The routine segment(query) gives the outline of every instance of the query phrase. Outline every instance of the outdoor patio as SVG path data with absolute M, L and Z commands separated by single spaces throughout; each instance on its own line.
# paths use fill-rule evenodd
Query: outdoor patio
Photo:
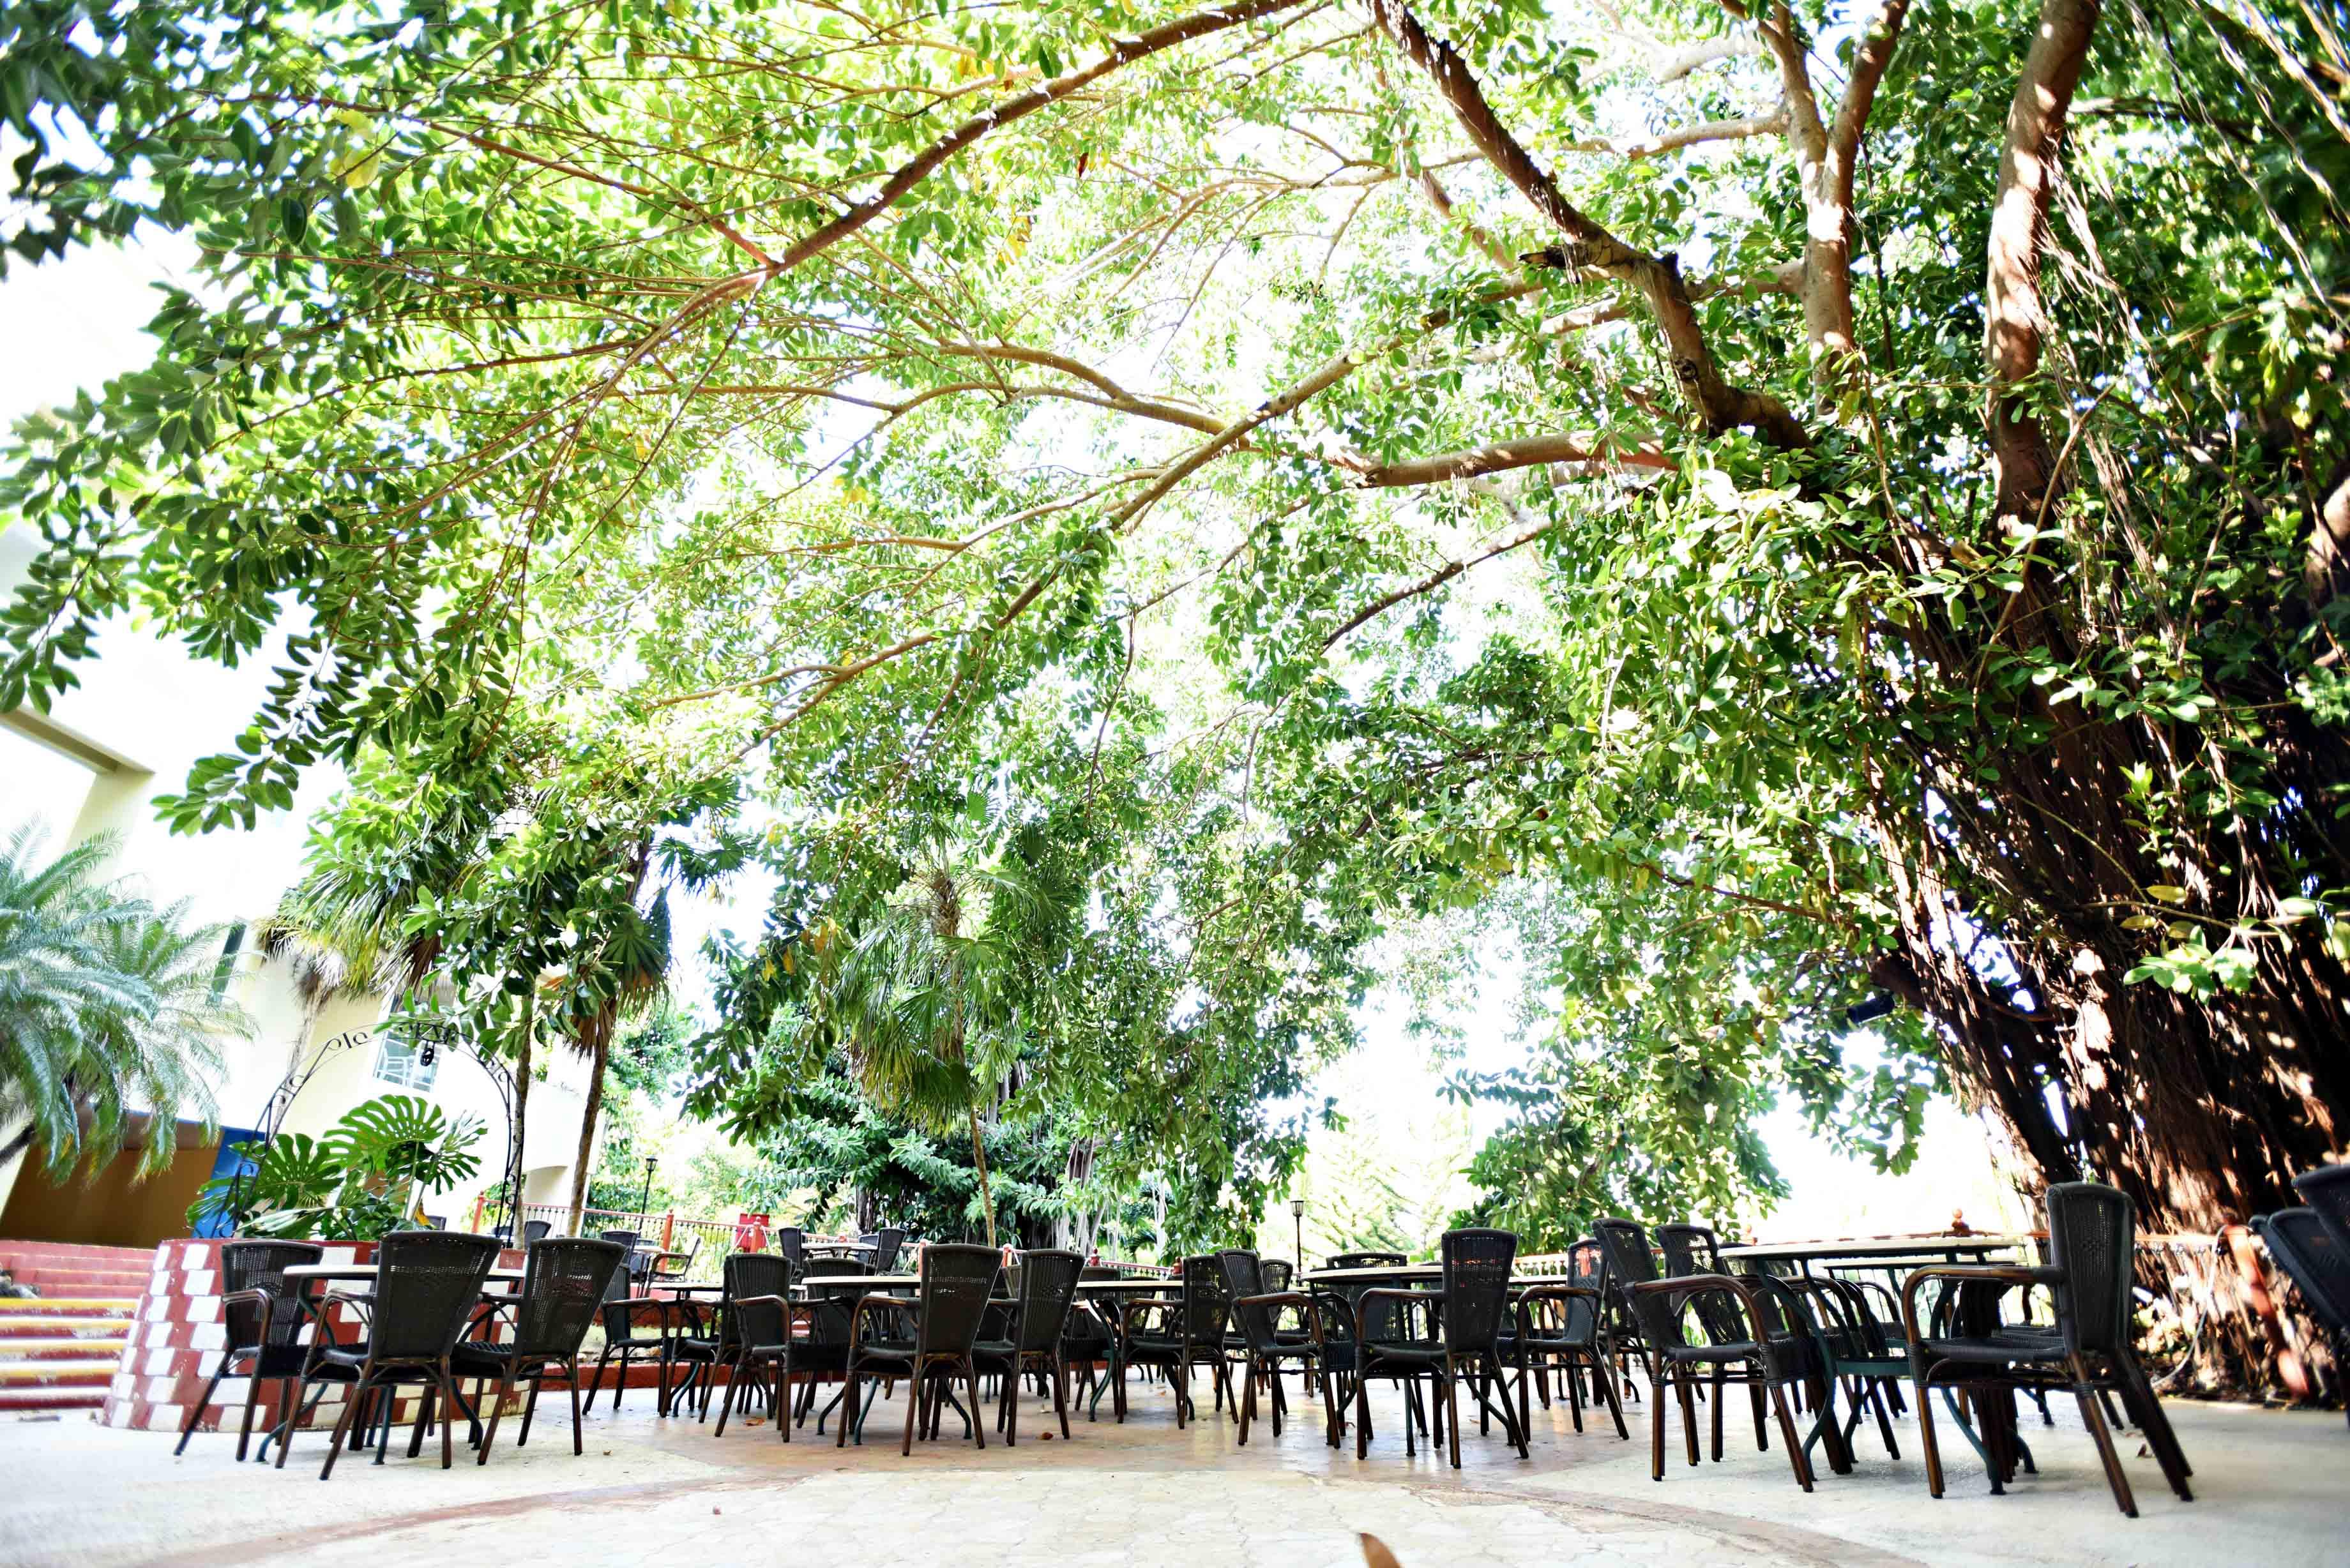
M 827 1541 L 871 1563 L 983 1560 L 1000 1566 L 1175 1561 L 1339 1565 L 1360 1562 L 1355 1532 L 1380 1536 L 1406 1567 L 1571 1563 L 2210 1563 L 2229 1542 L 2256 1542 L 2262 1568 L 2344 1562 L 2342 1481 L 2345 1438 L 2338 1415 L 2172 1401 L 2168 1412 L 2196 1468 L 2197 1501 L 2172 1500 L 2134 1439 L 2123 1450 L 2142 1501 L 2136 1521 L 2114 1512 L 2091 1446 L 2062 1400 L 2052 1433 L 2026 1420 L 2041 1473 L 1992 1498 L 1980 1465 L 1952 1458 L 1948 1497 L 1928 1498 L 1911 1418 L 1897 1422 L 1901 1462 L 1862 1442 L 1854 1475 L 1825 1475 L 1808 1497 L 1790 1483 L 1783 1457 L 1732 1441 L 1722 1462 L 1689 1469 L 1675 1453 L 1663 1483 L 1649 1480 L 1638 1404 L 1628 1444 L 1598 1425 L 1577 1436 L 1562 1408 L 1534 1412 L 1530 1460 L 1471 1432 L 1461 1471 L 1387 1440 L 1363 1462 L 1325 1446 L 1311 1409 L 1277 1441 L 1260 1425 L 1243 1449 L 1222 1417 L 1177 1430 L 1164 1387 L 1137 1387 L 1127 1425 L 1077 1419 L 1072 1441 L 1043 1438 L 1049 1406 L 1030 1399 L 1019 1446 L 920 1443 L 910 1459 L 879 1438 L 895 1408 L 878 1410 L 864 1447 L 840 1450 L 808 1429 L 784 1445 L 765 1422 L 713 1441 L 711 1426 L 656 1416 L 650 1397 L 588 1417 L 587 1454 L 574 1459 L 558 1420 L 517 1450 L 504 1438 L 491 1465 L 441 1470 L 436 1457 L 343 1466 L 327 1487 L 314 1480 L 323 1438 L 306 1434 L 285 1471 L 233 1461 L 234 1434 L 201 1434 L 178 1460 L 167 1438 L 67 1420 L 0 1426 L 0 1465 L 13 1500 L 0 1517 L 0 1560 L 14 1565 L 563 1559 L 569 1565 L 780 1559 L 820 1552 Z M 1380 1391 L 1374 1417 L 1392 1417 L 1394 1396 Z

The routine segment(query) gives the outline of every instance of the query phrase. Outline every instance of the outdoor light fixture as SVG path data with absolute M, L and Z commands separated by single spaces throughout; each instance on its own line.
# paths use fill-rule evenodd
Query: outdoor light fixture
M 645 1159 L 645 1178 L 643 1190 L 640 1196 L 639 1213 L 649 1220 L 650 1190 L 658 1158 L 649 1155 Z
M 1302 1242 L 1302 1217 L 1305 1208 L 1305 1201 L 1301 1198 L 1293 1198 L 1290 1204 L 1293 1216 L 1296 1253 L 1295 1267 L 1298 1272 L 1302 1273 L 1306 1266 Z

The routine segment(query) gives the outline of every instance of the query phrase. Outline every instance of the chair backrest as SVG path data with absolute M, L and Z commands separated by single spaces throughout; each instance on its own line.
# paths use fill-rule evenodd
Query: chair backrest
M 2350 1165 L 2333 1165 L 2318 1168 L 2293 1179 L 2293 1185 L 2309 1208 L 2314 1210 L 2341 1250 L 2350 1251 Z
M 228 1349 L 248 1352 L 266 1345 L 276 1347 L 296 1345 L 305 1315 L 296 1296 L 286 1289 L 283 1274 L 287 1267 L 317 1263 L 323 1257 L 323 1247 L 310 1242 L 251 1241 L 225 1242 L 220 1249 L 222 1294 L 261 1289 L 270 1292 L 275 1299 L 266 1313 L 256 1303 L 235 1303 L 226 1310 Z
M 865 1265 L 856 1259 L 838 1257 L 810 1257 L 804 1262 L 799 1277 L 803 1282 L 821 1279 L 860 1276 L 867 1272 Z
M 864 1235 L 859 1239 L 873 1246 L 874 1250 L 870 1256 L 869 1266 L 873 1274 L 887 1273 L 894 1267 L 905 1236 L 903 1229 L 885 1227 Z
M 1677 1348 L 1686 1344 L 1679 1324 L 1678 1305 L 1668 1306 L 1661 1292 L 1636 1297 L 1632 1287 L 1661 1277 L 1646 1230 L 1637 1221 L 1617 1216 L 1599 1220 L 1594 1229 L 1606 1258 L 1608 1275 L 1615 1296 L 1653 1349 Z
M 1294 1266 L 1289 1260 L 1274 1258 L 1260 1260 L 1263 1291 L 1269 1293 L 1280 1293 L 1290 1291 L 1294 1276 Z
M 1075 1298 L 1076 1288 L 1083 1264 L 1083 1255 L 1068 1250 L 1034 1250 L 1022 1254 L 1017 1345 L 1024 1353 L 1048 1353 L 1061 1340 Z
M 552 1231 L 552 1222 L 545 1220 L 530 1220 L 524 1222 L 523 1231 L 525 1245 L 546 1238 Z M 506 1234 L 511 1234 L 509 1230 Z
M 2314 1209 L 2303 1207 L 2285 1210 L 2252 1221 L 2279 1267 L 2292 1278 L 2320 1323 L 2334 1335 L 2350 1334 L 2350 1248 L 2344 1247 Z
M 1221 1345 L 1226 1327 L 1232 1296 L 1217 1253 L 1189 1255 L 1180 1261 L 1180 1275 L 1183 1289 L 1183 1339 L 1190 1345 Z
M 725 1346 L 780 1345 L 788 1334 L 788 1314 L 783 1306 L 737 1304 L 764 1297 L 787 1298 L 795 1278 L 787 1262 L 775 1254 L 738 1252 L 726 1258 L 723 1270 L 721 1340 Z
M 1333 1270 L 1339 1270 L 1367 1267 L 1399 1267 L 1409 1264 L 1409 1258 L 1403 1253 L 1375 1251 L 1354 1251 L 1332 1255 L 1325 1266 Z
M 481 1296 L 482 1287 L 502 1248 L 496 1237 L 462 1232 L 408 1231 L 390 1233 L 378 1243 L 376 1281 L 369 1329 L 370 1354 L 377 1362 L 437 1360 L 447 1357 L 465 1330 Z
M 923 1249 L 919 1290 L 920 1308 L 918 1323 L 918 1347 L 924 1354 L 968 1355 L 979 1334 L 1002 1260 L 998 1249 L 978 1244 L 936 1243 Z
M 608 1242 L 618 1244 L 625 1251 L 634 1249 L 640 1238 L 640 1232 L 633 1230 L 620 1229 L 611 1229 L 599 1231 L 599 1238 Z
M 575 1238 L 548 1238 L 529 1245 L 521 1295 L 514 1313 L 512 1345 L 523 1353 L 568 1358 L 576 1354 L 615 1276 L 621 1275 L 627 1250 L 612 1242 Z
M 776 1253 L 786 1261 L 795 1278 L 799 1276 L 806 1260 L 806 1233 L 804 1229 L 795 1227 L 781 1227 L 772 1232 Z
M 2064 1276 L 2053 1291 L 2060 1329 L 2072 1351 L 2108 1352 L 2127 1345 L 2134 1260 L 2134 1205 L 2126 1193 L 2097 1182 L 2052 1184 L 2046 1193 L 2046 1218 L 2052 1262 Z
M 1690 1221 L 1660 1224 L 1654 1234 L 1656 1242 L 1664 1258 L 1664 1278 L 1678 1278 L 1723 1272 L 1716 1235 L 1711 1228 Z M 1734 1303 L 1718 1292 L 1699 1294 L 1693 1303 L 1710 1343 L 1719 1345 L 1745 1340 L 1752 1329 L 1742 1321 Z
M 1444 1304 L 1440 1317 L 1446 1347 L 1454 1352 L 1492 1349 L 1509 1317 L 1510 1282 L 1519 1240 L 1514 1232 L 1495 1229 L 1471 1228 L 1447 1231 L 1440 1240 L 1440 1256 L 1443 1271 Z
M 1253 1350 L 1268 1353 L 1278 1345 L 1275 1311 L 1268 1306 L 1245 1304 L 1249 1299 L 1268 1293 L 1265 1263 L 1252 1250 L 1228 1249 L 1214 1254 L 1231 1305 L 1232 1325 Z

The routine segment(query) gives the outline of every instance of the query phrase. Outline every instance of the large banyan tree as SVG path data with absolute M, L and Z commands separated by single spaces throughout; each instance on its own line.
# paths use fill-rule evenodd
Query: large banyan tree
M 484 704 L 553 705 L 702 750 L 795 814 L 885 813 L 943 777 L 1003 804 L 1028 786 L 981 745 L 1020 715 L 1159 772 L 1150 856 L 1225 857 L 1170 898 L 1174 943 L 1277 975 L 1308 949 L 1259 927 L 1531 901 L 1564 1004 L 1516 1094 L 1515 1179 L 1572 1208 L 1628 1190 L 1727 1201 L 1767 1179 L 1748 1117 L 1781 1090 L 1888 1158 L 1935 1084 L 1996 1115 L 2043 1176 L 2117 1180 L 2156 1229 L 2203 1231 L 2286 1200 L 2286 1178 L 2348 1143 L 2350 493 L 2344 449 L 2350 56 L 2332 9 L 2239 1 L 1317 0 L 982 5 L 880 0 L 119 4 L 26 0 L 0 23 L 0 106 L 20 140 L 13 265 L 154 224 L 192 236 L 201 275 L 164 297 L 155 364 L 19 431 L 4 505 L 47 543 L 6 616 L 0 704 L 45 701 L 133 610 L 219 659 L 266 654 L 280 674 L 253 727 L 166 805 L 190 828 L 250 817 L 317 757 L 462 745 Z M 1875 1064 L 1846 1059 L 1851 1021 L 1890 1003 Z M 1055 775 L 1091 800 L 1097 767 Z

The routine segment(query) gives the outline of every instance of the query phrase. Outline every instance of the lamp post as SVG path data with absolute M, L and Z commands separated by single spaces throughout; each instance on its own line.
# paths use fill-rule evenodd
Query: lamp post
M 1294 1223 L 1294 1235 L 1296 1253 L 1295 1267 L 1300 1275 L 1305 1271 L 1306 1264 L 1302 1243 L 1302 1217 L 1305 1208 L 1305 1201 L 1301 1198 L 1293 1198 L 1290 1204 Z
M 650 1191 L 658 1157 L 648 1156 L 645 1159 L 645 1178 L 639 1208 L 640 1218 L 649 1223 Z

